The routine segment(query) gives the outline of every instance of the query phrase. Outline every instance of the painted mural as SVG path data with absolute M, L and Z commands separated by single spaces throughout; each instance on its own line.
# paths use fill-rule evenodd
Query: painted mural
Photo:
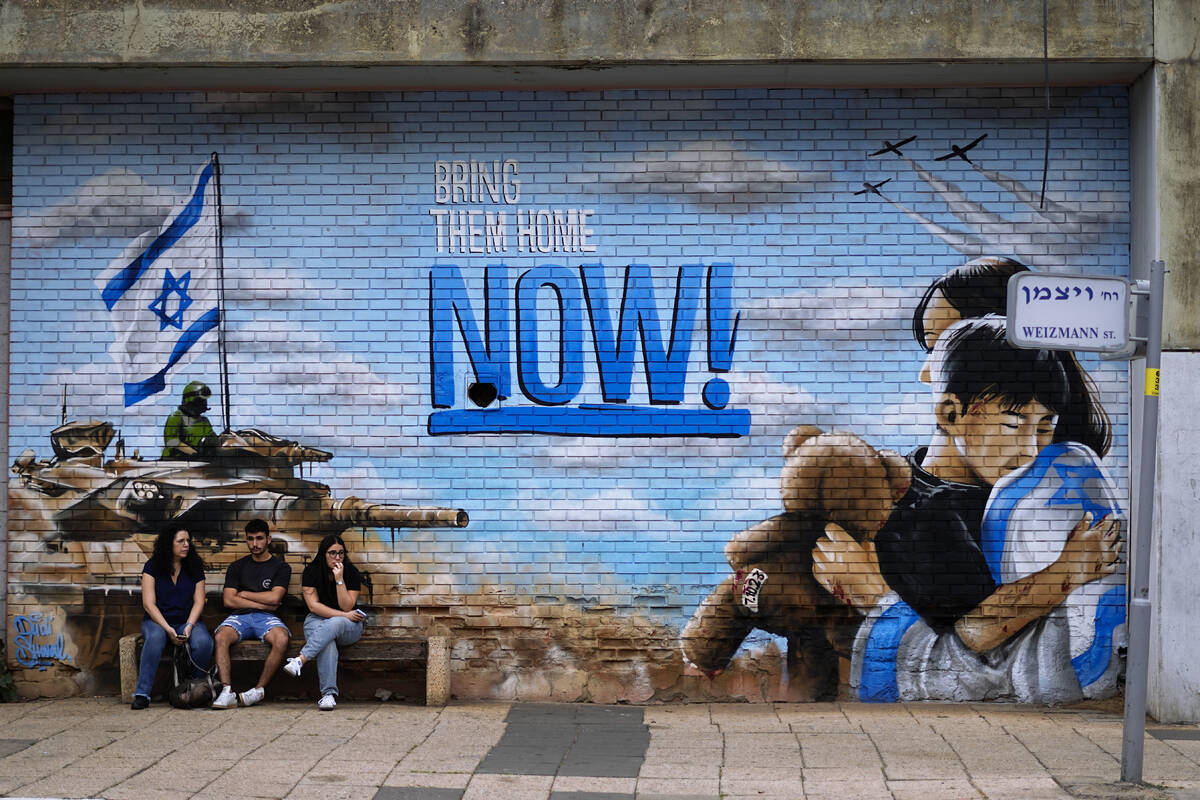
M 1044 195 L 1042 100 L 1020 90 L 931 91 L 700 90 L 567 93 L 176 94 L 18 97 L 15 110 L 7 653 L 25 695 L 114 690 L 118 638 L 141 627 L 140 573 L 160 529 L 175 522 L 190 530 L 218 595 L 225 566 L 242 555 L 245 521 L 265 518 L 293 572 L 289 622 L 300 622 L 299 575 L 327 533 L 341 533 L 368 577 L 369 637 L 445 629 L 454 637 L 452 690 L 457 697 L 641 702 L 698 699 L 1016 700 L 1063 704 L 1119 691 L 1124 640 L 1128 377 L 1124 363 L 1082 353 L 1021 349 L 1009 345 L 1004 317 L 1009 277 L 1027 272 L 1128 276 L 1127 100 L 1123 89 L 1072 89 L 1054 95 L 1051 157 Z

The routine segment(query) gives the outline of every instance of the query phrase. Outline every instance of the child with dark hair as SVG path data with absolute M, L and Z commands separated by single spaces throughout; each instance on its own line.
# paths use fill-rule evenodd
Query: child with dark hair
M 814 575 L 829 590 L 872 617 L 855 646 L 857 678 L 865 686 L 874 686 L 882 665 L 887 690 L 863 699 L 894 699 L 900 642 L 918 620 L 927 630 L 921 664 L 912 670 L 918 682 L 943 680 L 951 688 L 910 695 L 906 698 L 984 699 L 1011 691 L 1012 674 L 1001 669 L 1004 690 L 987 684 L 985 663 L 966 662 L 1008 641 L 1059 606 L 1079 586 L 1117 571 L 1119 522 L 1112 516 L 1096 523 L 1093 511 L 1084 511 L 1067 537 L 1057 558 L 1043 569 L 1001 586 L 983 545 L 982 526 L 992 486 L 1034 460 L 1052 441 L 1060 410 L 1070 402 L 1071 392 L 1063 357 L 1053 351 L 1016 349 L 1007 343 L 1003 319 L 988 317 L 953 324 L 938 339 L 932 358 L 931 381 L 934 391 L 936 429 L 929 445 L 908 455 L 913 481 L 871 544 L 859 544 L 833 523 L 813 553 Z M 1066 659 L 1066 667 L 1048 679 L 1057 700 L 1078 694 L 1078 685 L 1068 686 L 1069 648 L 1048 648 Z M 958 681 L 984 684 L 985 689 L 963 689 Z M 1081 509 L 1089 508 L 1085 498 L 1077 498 Z M 881 616 L 887 616 L 888 625 L 876 626 Z M 1045 664 L 1034 676 L 1045 677 Z
M 994 316 L 957 323 L 938 339 L 932 376 L 937 427 L 929 446 L 909 454 L 913 482 L 875 538 L 881 572 L 890 587 L 936 630 L 945 631 L 997 590 L 980 545 L 982 515 L 992 486 L 1004 475 L 1032 460 L 1052 439 L 1059 412 L 1069 402 L 1069 389 L 1060 357 L 1052 351 L 1015 349 L 1006 342 L 1004 325 Z
M 912 330 L 915 341 L 928 353 L 932 353 L 935 343 L 946 328 L 959 321 L 994 314 L 1006 314 L 1008 280 L 1013 276 L 1030 270 L 1018 261 L 1006 257 L 989 256 L 974 259 L 938 277 L 926 289 L 912 314 Z M 1112 440 L 1111 423 L 1097 398 L 1094 383 L 1071 352 L 1057 354 L 1069 385 L 1069 402 L 1060 409 L 1054 436 L 1055 442 L 1077 442 L 1088 447 L 1101 457 L 1107 456 Z M 921 381 L 929 382 L 929 359 L 921 369 Z
M 926 289 L 913 312 L 912 327 L 914 339 L 927 352 L 931 352 L 936 339 L 948 325 L 960 320 L 1005 313 L 1007 298 L 1007 283 L 1012 276 L 1030 270 L 1027 266 L 1013 259 L 995 256 L 975 258 L 939 276 Z M 950 317 L 956 317 L 949 322 L 943 321 Z

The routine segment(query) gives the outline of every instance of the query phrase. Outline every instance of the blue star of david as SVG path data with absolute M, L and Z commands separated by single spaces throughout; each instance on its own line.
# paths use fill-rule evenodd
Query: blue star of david
M 1083 511 L 1092 513 L 1094 520 L 1098 520 L 1105 515 L 1115 510 L 1097 502 L 1087 490 L 1085 483 L 1089 478 L 1104 482 L 1104 476 L 1095 465 L 1075 466 L 1054 464 L 1054 468 L 1062 482 L 1062 486 L 1058 490 L 1046 503 L 1050 506 L 1079 506 Z
M 191 275 L 190 270 L 177 279 L 172 274 L 168 268 L 164 276 L 161 293 L 148 307 L 160 319 L 160 331 L 164 329 L 169 325 L 179 329 L 183 328 L 183 314 L 193 301 L 187 293 Z M 174 314 L 167 314 L 168 301 L 173 293 L 179 296 L 178 305 Z

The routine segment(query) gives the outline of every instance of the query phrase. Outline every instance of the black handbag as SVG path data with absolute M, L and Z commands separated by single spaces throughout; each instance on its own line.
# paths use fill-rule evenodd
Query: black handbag
M 185 642 L 176 648 L 172 659 L 174 678 L 174 686 L 169 690 L 167 698 L 171 706 L 182 709 L 203 708 L 210 706 L 216 694 L 217 683 L 210 668 L 205 674 L 199 677 L 192 677 L 196 665 L 190 651 L 189 643 Z

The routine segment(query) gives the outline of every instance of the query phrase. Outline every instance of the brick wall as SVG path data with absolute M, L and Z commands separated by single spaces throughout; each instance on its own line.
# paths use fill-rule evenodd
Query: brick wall
M 783 440 L 797 424 L 852 431 L 872 446 L 907 453 L 934 433 L 930 389 L 917 379 L 924 355 L 911 336 L 911 313 L 929 282 L 974 256 L 1011 256 L 1036 269 L 1128 275 L 1128 100 L 1123 89 L 1055 90 L 1046 199 L 1042 206 L 1043 100 L 1034 90 L 999 90 L 791 90 L 82 95 L 20 96 L 15 101 L 10 452 L 34 451 L 34 460 L 10 481 L 8 655 L 30 695 L 111 686 L 115 637 L 138 626 L 136 585 L 152 534 L 167 517 L 182 517 L 202 544 L 216 589 L 223 566 L 244 553 L 240 528 L 251 516 L 269 517 L 299 575 L 326 524 L 317 486 L 375 503 L 463 508 L 468 528 L 345 527 L 348 549 L 371 574 L 377 629 L 407 632 L 445 624 L 455 635 L 454 690 L 459 696 L 602 701 L 716 697 L 812 699 L 855 683 L 852 639 L 861 617 L 817 613 L 840 627 L 833 651 L 816 625 L 760 623 L 717 678 L 682 661 L 678 637 L 699 604 L 732 573 L 722 549 L 736 534 L 782 511 Z M 166 389 L 126 407 L 110 312 L 100 298 L 107 270 L 141 232 L 158 230 L 192 191 L 194 177 L 213 151 L 220 156 L 231 428 L 257 428 L 333 455 L 286 468 L 297 479 L 234 495 L 233 485 L 284 473 L 159 463 L 163 424 L 189 380 L 213 387 L 212 426 L 223 429 L 217 337 L 209 332 L 166 376 Z M 1128 390 L 1125 364 L 1081 355 L 1113 424 L 1113 446 L 1103 462 L 1119 498 L 1128 496 Z M 103 457 L 50 464 L 50 432 L 64 420 L 68 420 L 109 420 L 115 433 Z M 135 478 L 159 483 L 166 506 L 137 510 L 123 493 Z M 900 152 L 868 155 L 912 135 Z M 986 134 L 963 158 L 944 156 Z

